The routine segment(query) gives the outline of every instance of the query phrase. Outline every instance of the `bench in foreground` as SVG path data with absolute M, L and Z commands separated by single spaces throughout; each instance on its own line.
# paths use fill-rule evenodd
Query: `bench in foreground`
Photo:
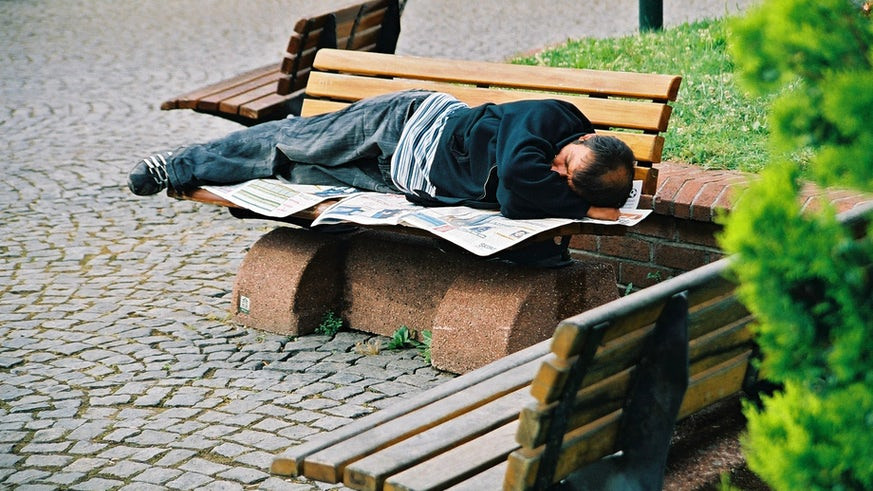
M 272 472 L 283 475 L 301 475 L 317 480 L 368 490 L 433 489 L 542 489 L 564 479 L 599 487 L 610 483 L 620 489 L 635 483 L 659 490 L 674 421 L 736 394 L 752 376 L 748 369 L 753 347 L 748 327 L 752 318 L 735 297 L 735 285 L 721 277 L 729 261 L 724 259 L 562 321 L 551 340 L 543 341 L 328 433 L 318 435 L 304 444 L 289 449 L 273 461 Z

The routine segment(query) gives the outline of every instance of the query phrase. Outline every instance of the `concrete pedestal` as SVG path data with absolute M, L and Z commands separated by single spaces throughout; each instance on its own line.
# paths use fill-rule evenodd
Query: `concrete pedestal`
M 566 268 L 540 269 L 478 258 L 433 239 L 370 231 L 339 235 L 287 228 L 279 228 L 267 234 L 254 245 L 244 259 L 237 278 L 232 307 L 236 321 L 247 326 L 272 332 L 296 335 L 312 332 L 328 310 L 340 313 L 353 329 L 389 336 L 403 325 L 417 332 L 431 330 L 433 335 L 431 350 L 434 367 L 458 373 L 466 372 L 549 337 L 560 320 L 617 298 L 616 276 L 611 265 L 593 262 L 575 262 Z

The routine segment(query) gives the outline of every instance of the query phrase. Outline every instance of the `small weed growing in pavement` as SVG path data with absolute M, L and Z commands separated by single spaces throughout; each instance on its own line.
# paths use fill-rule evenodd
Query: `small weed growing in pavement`
M 418 342 L 414 338 L 414 331 L 411 331 L 407 326 L 403 325 L 399 329 L 395 330 L 386 345 L 386 349 L 395 350 L 418 347 Z
M 371 339 L 369 340 L 356 342 L 354 349 L 354 353 L 365 355 L 378 355 L 381 350 L 381 342 L 377 339 Z
M 418 349 L 420 353 L 429 364 L 431 360 L 431 352 L 432 332 L 426 330 L 421 333 L 421 341 L 415 339 L 415 331 L 410 330 L 407 326 L 403 325 L 399 329 L 395 330 L 384 349 L 393 350 L 412 348 Z
M 321 323 L 316 327 L 315 332 L 318 334 L 333 336 L 343 328 L 344 323 L 342 319 L 331 310 L 325 313 L 322 317 Z
M 422 341 L 420 344 L 419 351 L 424 358 L 427 364 L 431 364 L 431 353 L 432 335 L 432 331 L 426 330 L 422 332 Z

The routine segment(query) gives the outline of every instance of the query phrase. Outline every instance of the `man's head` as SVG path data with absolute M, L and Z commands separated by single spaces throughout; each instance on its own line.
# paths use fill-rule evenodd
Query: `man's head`
M 570 188 L 593 206 L 618 208 L 626 201 L 632 188 L 634 159 L 632 150 L 622 141 L 616 137 L 588 134 L 562 148 L 552 163 L 552 169 L 567 178 Z

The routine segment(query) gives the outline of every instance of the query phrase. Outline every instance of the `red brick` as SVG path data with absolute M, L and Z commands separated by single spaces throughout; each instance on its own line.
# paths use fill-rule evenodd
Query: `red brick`
M 572 236 L 569 246 L 572 249 L 576 249 L 594 252 L 598 252 L 598 242 L 599 236 L 588 234 L 580 234 Z
M 704 180 L 705 176 L 700 178 L 690 179 L 686 181 L 682 187 L 678 190 L 673 199 L 673 215 L 678 218 L 690 218 L 691 214 L 691 206 L 694 200 L 706 183 Z
M 675 236 L 675 225 L 676 221 L 672 216 L 653 213 L 633 228 L 631 233 L 646 236 L 661 238 L 669 240 L 673 240 Z
M 720 212 L 724 212 L 729 213 L 745 189 L 745 186 L 741 184 L 736 184 L 731 186 L 730 186 L 720 195 L 712 206 L 713 213 Z
M 714 206 L 722 196 L 729 192 L 729 188 L 734 185 L 747 182 L 747 177 L 739 175 L 723 175 L 721 178 L 707 183 L 694 200 L 691 207 L 691 217 L 696 220 L 711 222 L 717 215 Z
M 858 206 L 873 202 L 873 198 L 869 195 L 859 195 L 837 200 L 834 203 L 838 213 L 846 212 Z
M 605 236 L 600 238 L 600 252 L 606 255 L 621 258 L 645 262 L 651 261 L 652 257 L 652 243 L 637 238 L 625 236 Z
M 708 263 L 708 252 L 698 247 L 691 247 L 676 243 L 664 243 L 662 244 L 656 244 L 654 254 L 654 263 L 660 266 L 688 271 Z
M 676 222 L 677 234 L 677 240 L 684 243 L 695 244 L 716 249 L 720 248 L 715 236 L 723 231 L 723 226 L 709 222 L 701 222 L 689 220 L 680 220 Z

